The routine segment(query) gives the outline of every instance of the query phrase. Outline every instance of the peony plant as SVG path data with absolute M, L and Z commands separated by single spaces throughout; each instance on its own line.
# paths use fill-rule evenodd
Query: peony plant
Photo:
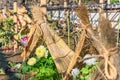
M 50 54 L 49 53 L 49 52 L 45 46 L 41 45 L 40 46 L 36 48 L 35 53 L 35 55 L 32 55 L 31 58 L 29 58 L 27 62 L 24 62 L 22 68 L 22 72 L 23 74 L 27 74 L 32 72 L 33 74 L 34 72 L 37 73 L 33 75 L 35 76 L 29 77 L 25 80 L 61 80 L 61 74 L 59 74 L 52 58 Z
M 33 66 L 36 62 L 36 58 L 33 57 L 29 59 L 27 63 L 28 65 Z
M 48 51 L 42 44 L 41 46 L 40 46 L 37 48 L 35 53 L 38 59 L 39 58 L 46 57 L 47 59 Z

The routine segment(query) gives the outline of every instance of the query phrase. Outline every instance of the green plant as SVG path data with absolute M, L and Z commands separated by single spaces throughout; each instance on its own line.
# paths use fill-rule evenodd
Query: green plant
M 3 29 L 9 31 L 9 30 L 13 30 L 13 24 L 14 26 L 13 19 L 9 18 L 6 19 L 2 21 Z
M 13 24 L 14 26 L 13 19 L 9 18 L 8 18 L 4 20 L 3 19 L 2 24 L 0 28 L 0 38 L 1 36 L 0 42 L 4 42 L 9 43 L 9 40 L 12 40 L 14 35 L 14 31 L 13 26 L 14 28 Z
M 90 65 L 92 66 L 86 65 L 85 64 L 85 68 L 84 66 L 80 71 L 81 72 L 80 76 L 80 80 L 89 80 L 89 79 L 92 74 L 92 73 L 96 67 L 95 65 Z
M 22 73 L 24 74 L 33 72 L 37 72 L 35 75 L 27 79 L 30 80 L 61 80 L 61 76 L 58 72 L 53 60 L 50 54 L 49 53 L 47 57 L 44 57 L 38 58 L 36 55 L 30 56 L 36 58 L 36 63 L 33 65 L 28 65 L 27 62 L 24 62 L 22 68 Z
M 56 76 L 57 77 L 60 78 L 59 73 L 58 73 L 55 65 L 51 56 L 49 54 L 48 58 L 44 58 L 44 57 L 40 59 L 37 59 L 37 61 L 35 65 L 31 66 L 30 67 L 27 63 L 23 63 L 22 70 L 22 72 L 23 74 L 31 72 L 31 71 L 36 72 L 37 72 L 36 76 L 35 74 L 33 78 L 32 76 L 32 80 L 39 80 L 37 79 L 42 80 L 56 80 Z M 58 79 L 57 80 L 61 80 L 59 79 Z
M 118 0 L 110 0 L 111 3 L 118 3 L 120 1 Z

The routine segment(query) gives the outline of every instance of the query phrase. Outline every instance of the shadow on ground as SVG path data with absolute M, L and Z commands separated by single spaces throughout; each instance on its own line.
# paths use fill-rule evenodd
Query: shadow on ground
M 13 53 L 9 54 L 11 53 L 7 54 L 9 53 L 4 53 L 0 52 L 0 68 L 4 70 L 5 72 L 5 74 L 0 74 L 0 80 L 21 80 L 16 77 L 14 72 L 8 72 L 7 70 L 9 66 L 8 63 L 9 61 L 17 63 L 21 63 L 22 62 L 22 58 L 21 58 L 20 54 L 17 54 L 13 55 Z

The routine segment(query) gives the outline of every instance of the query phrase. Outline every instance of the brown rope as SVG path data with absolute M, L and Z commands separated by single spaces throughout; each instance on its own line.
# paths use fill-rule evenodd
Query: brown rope
M 112 79 L 112 80 L 116 79 L 117 75 L 117 71 L 115 67 L 109 60 L 110 56 L 109 58 L 109 52 L 105 53 L 103 53 L 103 56 L 105 60 L 105 65 L 104 63 L 105 69 L 105 74 L 108 79 Z M 107 70 L 112 70 L 112 74 L 109 74 L 111 73 Z
M 104 52 L 105 53 L 100 54 L 104 56 L 105 62 L 104 67 L 105 65 L 105 74 L 108 79 L 110 79 L 114 80 L 117 76 L 117 72 L 115 66 L 114 68 L 114 64 L 113 66 L 112 64 L 109 60 L 111 55 L 110 52 L 110 50 L 107 50 L 105 47 L 105 45 L 104 47 L 102 43 L 99 43 L 100 42 L 95 36 L 91 36 L 94 41 L 97 42 L 98 42 L 100 47 L 102 47 L 102 49 Z M 115 75 L 109 74 L 109 73 L 108 69 L 109 71 L 110 69 L 114 70 L 112 71 L 114 74 Z M 91 33 L 90 30 L 86 30 L 90 33 Z M 93 35 L 92 33 L 91 35 Z M 109 65 L 109 69 L 108 68 Z
M 104 75 L 102 71 L 99 67 L 100 66 L 96 66 L 99 72 L 101 73 L 105 80 L 107 80 L 106 76 Z

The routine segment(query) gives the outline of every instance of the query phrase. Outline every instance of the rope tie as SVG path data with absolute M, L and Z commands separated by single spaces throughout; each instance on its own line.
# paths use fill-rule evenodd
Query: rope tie
M 105 67 L 105 74 L 108 79 L 111 79 L 113 80 L 116 79 L 117 76 L 117 71 L 114 65 L 110 62 L 110 59 L 111 57 L 110 56 L 111 55 L 110 52 L 106 52 L 102 54 L 105 61 L 104 67 Z M 111 72 L 109 70 L 111 70 Z M 112 72 L 112 73 L 111 73 Z
M 104 49 L 105 51 L 101 56 L 104 58 L 105 62 L 104 66 L 105 68 L 105 74 L 108 79 L 112 79 L 112 80 L 116 79 L 117 75 L 117 71 L 115 67 L 110 61 L 111 55 L 115 55 L 113 54 L 117 52 L 115 50 L 114 53 L 109 53 L 112 51 L 116 49 L 117 48 L 113 48 L 109 50 Z M 83 30 L 86 30 L 87 26 L 91 25 L 89 24 L 85 25 L 82 23 L 81 23 L 83 26 Z M 110 69 L 111 71 L 112 72 L 109 71 Z

